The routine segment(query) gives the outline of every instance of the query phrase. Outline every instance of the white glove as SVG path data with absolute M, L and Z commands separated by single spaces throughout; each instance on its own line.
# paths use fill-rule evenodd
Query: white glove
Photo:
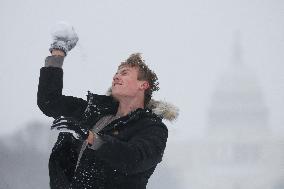
M 51 33 L 53 40 L 53 41 L 49 49 L 50 53 L 51 52 L 55 49 L 62 50 L 67 56 L 67 54 L 71 49 L 75 47 L 79 39 L 77 35 L 77 34 L 72 26 L 64 22 L 58 22 L 53 28 Z

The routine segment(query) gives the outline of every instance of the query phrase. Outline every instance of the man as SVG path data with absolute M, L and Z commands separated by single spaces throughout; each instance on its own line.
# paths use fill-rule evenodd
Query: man
M 38 90 L 38 105 L 42 112 L 48 116 L 56 118 L 51 128 L 61 131 L 51 153 L 49 163 L 50 186 L 52 189 L 71 188 L 80 189 L 84 188 L 101 189 L 145 189 L 148 181 L 156 166 L 162 159 L 163 154 L 166 144 L 168 133 L 167 129 L 162 120 L 164 118 L 172 120 L 177 116 L 177 109 L 166 103 L 151 100 L 152 92 L 157 91 L 158 87 L 157 77 L 155 73 L 149 69 L 142 59 L 140 54 L 133 54 L 124 62 L 118 67 L 118 71 L 113 78 L 110 96 L 103 95 L 99 95 L 88 92 L 87 101 L 80 98 L 62 95 L 63 81 L 63 73 L 62 66 L 64 58 L 71 49 L 76 45 L 78 38 L 73 27 L 66 36 L 66 31 L 58 31 L 54 37 L 54 41 L 50 47 L 51 56 L 46 58 L 45 67 L 41 68 Z

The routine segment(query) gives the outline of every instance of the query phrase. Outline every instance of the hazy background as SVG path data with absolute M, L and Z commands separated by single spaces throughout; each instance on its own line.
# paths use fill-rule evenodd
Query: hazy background
M 187 181 L 192 178 L 183 174 L 182 169 L 188 172 L 189 167 L 184 166 L 190 161 L 185 158 L 178 169 L 173 162 L 180 160 L 177 156 L 190 157 L 191 153 L 185 150 L 192 140 L 203 141 L 208 125 L 208 113 L 214 91 L 220 77 L 234 61 L 236 32 L 240 34 L 239 41 L 241 45 L 241 56 L 243 64 L 254 74 L 261 89 L 264 103 L 269 112 L 269 130 L 279 138 L 284 137 L 284 64 L 284 0 L 188 0 L 162 1 L 138 0 L 68 1 L 0 0 L 0 53 L 1 57 L 0 68 L 0 119 L 0 170 L 0 188 L 38 188 L 37 183 L 43 183 L 41 188 L 48 188 L 47 161 L 55 135 L 50 134 L 49 127 L 52 120 L 41 113 L 36 104 L 36 98 L 39 70 L 44 64 L 44 58 L 49 54 L 48 49 L 51 42 L 50 29 L 57 21 L 66 21 L 73 24 L 80 38 L 78 44 L 65 59 L 64 68 L 64 94 L 85 98 L 88 90 L 97 93 L 104 94 L 109 86 L 118 64 L 134 52 L 141 52 L 146 62 L 158 75 L 161 89 L 155 94 L 154 98 L 171 102 L 180 108 L 180 117 L 175 123 L 167 123 L 169 130 L 169 139 L 164 161 L 159 167 L 157 172 L 151 180 L 152 188 L 162 183 L 169 188 L 191 188 Z

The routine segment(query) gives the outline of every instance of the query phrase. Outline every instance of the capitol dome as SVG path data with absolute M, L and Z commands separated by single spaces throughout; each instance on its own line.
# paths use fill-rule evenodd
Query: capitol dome
M 212 96 L 210 108 L 209 107 L 208 129 L 209 135 L 221 133 L 231 137 L 247 137 L 252 135 L 261 137 L 268 133 L 268 111 L 264 101 L 263 94 L 260 86 L 254 73 L 242 62 L 239 41 L 237 41 L 235 45 L 235 51 L 233 55 L 233 63 L 230 63 L 227 69 L 219 78 Z

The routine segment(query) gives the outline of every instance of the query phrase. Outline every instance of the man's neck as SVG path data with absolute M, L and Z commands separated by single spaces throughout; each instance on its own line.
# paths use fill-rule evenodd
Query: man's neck
M 118 110 L 116 115 L 121 117 L 126 115 L 135 110 L 139 108 L 144 108 L 144 102 L 140 100 L 136 99 L 132 99 L 126 98 L 128 99 L 120 99 L 119 101 L 119 105 Z

